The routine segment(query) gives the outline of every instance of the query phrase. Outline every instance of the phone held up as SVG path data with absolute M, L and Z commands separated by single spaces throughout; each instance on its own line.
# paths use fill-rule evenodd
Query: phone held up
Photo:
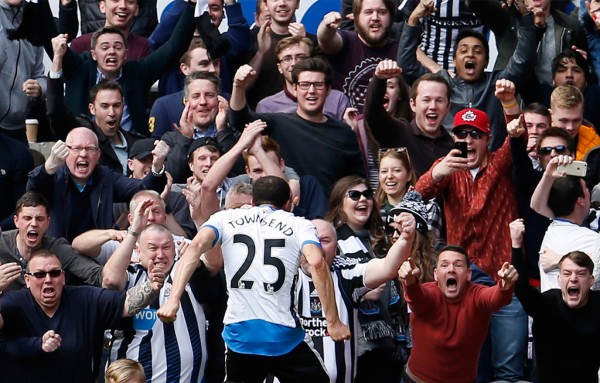
M 465 141 L 456 141 L 454 145 L 455 149 L 459 149 L 461 152 L 460 157 L 465 158 L 467 158 L 467 142 Z
M 587 172 L 587 163 L 583 161 L 573 161 L 572 163 L 564 166 L 558 166 L 557 171 L 561 173 L 565 171 L 567 175 L 570 175 L 580 177 L 585 177 Z

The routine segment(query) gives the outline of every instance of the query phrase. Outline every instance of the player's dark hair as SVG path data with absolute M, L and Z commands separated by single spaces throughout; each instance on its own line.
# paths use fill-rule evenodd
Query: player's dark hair
M 274 176 L 265 176 L 254 182 L 252 191 L 253 205 L 257 206 L 264 204 L 270 204 L 277 208 L 283 208 L 290 199 L 290 188 L 287 182 L 282 178 Z

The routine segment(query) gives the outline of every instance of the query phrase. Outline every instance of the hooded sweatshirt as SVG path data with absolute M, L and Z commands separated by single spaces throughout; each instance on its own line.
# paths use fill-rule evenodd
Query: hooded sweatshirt
M 43 48 L 33 46 L 26 40 L 9 40 L 7 36 L 7 29 L 19 27 L 22 19 L 23 3 L 18 6 L 9 6 L 5 0 L 0 0 L 0 88 L 2 92 L 0 99 L 0 128 L 8 130 L 24 129 L 27 115 L 31 104 L 34 100 L 29 98 L 23 91 L 23 83 L 29 79 L 37 79 L 42 87 L 42 98 L 46 91 L 46 84 L 45 69 L 43 60 L 44 54 Z

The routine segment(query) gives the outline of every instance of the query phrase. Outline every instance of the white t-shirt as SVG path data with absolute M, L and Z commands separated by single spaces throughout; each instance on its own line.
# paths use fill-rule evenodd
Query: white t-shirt
M 593 274 L 596 278 L 596 282 L 592 288 L 596 290 L 600 288 L 599 282 L 600 272 L 600 254 L 599 250 L 600 240 L 600 235 L 594 231 L 565 220 L 558 219 L 554 219 L 549 226 L 545 234 L 540 250 L 549 249 L 558 254 L 564 255 L 572 251 L 582 251 L 589 255 L 594 263 L 594 270 Z M 540 273 L 541 291 L 543 292 L 553 288 L 560 288 L 557 279 L 559 273 L 558 268 L 545 272 L 540 263 L 539 267 Z

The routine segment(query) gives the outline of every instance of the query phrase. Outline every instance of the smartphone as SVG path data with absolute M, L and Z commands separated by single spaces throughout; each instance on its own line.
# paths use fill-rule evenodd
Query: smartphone
M 558 166 L 557 171 L 560 172 L 566 172 L 567 175 L 569 175 L 581 177 L 585 177 L 587 172 L 587 163 L 583 161 L 573 161 L 572 163 L 564 166 Z
M 465 141 L 456 141 L 454 145 L 455 149 L 459 149 L 461 152 L 460 157 L 465 158 L 467 158 L 467 142 Z

